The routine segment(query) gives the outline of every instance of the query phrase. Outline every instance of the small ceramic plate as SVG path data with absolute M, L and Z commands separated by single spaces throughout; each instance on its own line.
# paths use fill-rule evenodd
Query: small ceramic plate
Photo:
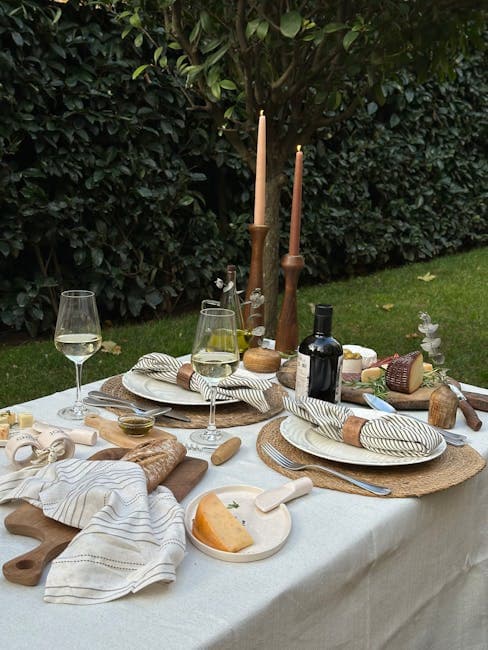
M 260 560 L 272 555 L 282 548 L 291 532 L 291 516 L 286 506 L 282 504 L 271 512 L 265 513 L 261 512 L 254 504 L 255 497 L 265 490 L 256 487 L 241 485 L 231 485 L 210 490 L 193 499 L 186 509 L 185 514 L 185 525 L 187 533 L 193 545 L 206 554 L 214 558 L 230 562 L 248 562 Z M 238 508 L 231 508 L 230 512 L 243 523 L 254 540 L 254 544 L 238 552 L 234 553 L 218 550 L 203 543 L 192 534 L 192 526 L 197 507 L 201 498 L 210 492 L 214 492 L 226 507 L 232 504 L 238 504 Z
M 291 414 L 288 418 L 281 422 L 280 431 L 283 437 L 293 446 L 312 455 L 337 462 L 369 466 L 395 466 L 419 464 L 436 458 L 444 452 L 447 446 L 444 440 L 427 456 L 420 457 L 410 456 L 396 457 L 353 446 L 327 438 L 316 431 L 317 427 Z

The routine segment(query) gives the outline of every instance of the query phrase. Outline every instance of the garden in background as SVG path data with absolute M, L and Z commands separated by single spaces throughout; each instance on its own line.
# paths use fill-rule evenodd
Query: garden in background
M 0 0 L 0 342 L 16 330 L 46 340 L 0 351 L 2 374 L 25 388 L 33 396 L 72 385 L 71 368 L 66 369 L 67 380 L 61 379 L 63 360 L 50 349 L 58 295 L 64 288 L 90 288 L 95 291 L 103 322 L 132 323 L 104 329 L 104 339 L 120 339 L 121 356 L 100 353 L 86 366 L 86 381 L 127 369 L 137 356 L 165 343 L 175 355 L 188 352 L 195 307 L 203 297 L 216 297 L 215 278 L 222 277 L 227 263 L 238 265 L 240 288 L 245 286 L 250 258 L 248 226 L 252 219 L 254 177 L 220 133 L 211 128 L 198 111 L 188 110 L 190 90 L 165 70 L 132 78 L 135 69 L 153 54 L 146 41 L 121 37 L 121 27 L 103 8 L 72 2 L 61 7 L 46 0 Z M 299 295 L 301 333 L 306 334 L 311 324 L 310 302 L 331 301 L 336 309 L 334 332 L 340 340 L 372 345 L 387 353 L 418 348 L 417 341 L 402 338 L 416 329 L 418 309 L 428 310 L 443 329 L 446 346 L 457 345 L 456 354 L 448 355 L 446 365 L 467 382 L 488 383 L 477 360 L 484 355 L 482 309 L 486 301 L 483 261 L 486 269 L 487 205 L 486 108 L 488 104 L 487 50 L 458 57 L 455 78 L 418 84 L 407 72 L 382 87 L 384 102 L 371 98 L 353 118 L 324 130 L 305 150 L 301 251 L 305 260 Z M 287 248 L 294 154 L 291 150 L 280 220 L 280 253 Z M 50 362 L 53 378 L 32 376 L 37 353 Z M 21 398 L 14 385 L 8 397 L 2 388 L 0 401 L 8 404 Z M 415 279 L 429 272 L 437 276 L 431 283 Z M 444 278 L 436 268 L 447 269 Z

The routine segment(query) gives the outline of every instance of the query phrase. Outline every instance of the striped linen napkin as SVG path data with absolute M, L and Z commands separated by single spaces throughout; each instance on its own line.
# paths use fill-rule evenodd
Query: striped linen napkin
M 53 562 L 47 578 L 44 597 L 45 602 L 77 604 L 94 604 L 111 601 L 130 593 L 134 593 L 155 582 L 174 582 L 176 568 L 183 558 L 185 546 L 184 511 L 169 490 L 161 486 L 148 495 L 146 485 L 146 477 L 140 466 L 126 461 L 89 461 L 71 458 L 40 468 L 26 468 L 0 478 L 0 503 L 15 499 L 22 499 L 43 510 L 46 516 L 82 530 Z
M 376 419 L 368 420 L 356 418 L 352 410 L 346 407 L 309 397 L 296 401 L 288 397 L 284 397 L 283 401 L 285 409 L 297 416 L 317 426 L 316 432 L 334 440 L 351 444 L 348 440 L 344 440 L 344 427 L 349 417 L 358 422 L 358 434 L 359 446 L 372 451 L 397 457 L 411 456 L 418 457 L 426 456 L 432 453 L 443 440 L 441 434 L 428 424 L 414 420 L 399 414 L 386 414 Z
M 241 375 L 237 373 L 220 381 L 217 390 L 217 399 L 237 399 L 247 403 L 264 413 L 269 410 L 269 405 L 264 395 L 264 391 L 271 388 L 272 384 L 269 380 Z M 131 371 L 145 374 L 153 379 L 176 384 L 178 372 L 183 364 L 172 356 L 160 353 L 149 353 L 140 358 Z M 190 391 L 199 392 L 205 400 L 209 401 L 211 390 L 207 381 L 195 371 L 190 378 Z

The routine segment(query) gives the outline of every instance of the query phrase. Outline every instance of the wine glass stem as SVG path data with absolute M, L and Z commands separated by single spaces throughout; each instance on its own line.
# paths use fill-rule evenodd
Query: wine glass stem
M 75 363 L 76 373 L 76 397 L 75 402 L 73 406 L 73 410 L 79 412 L 83 411 L 83 405 L 81 397 L 81 390 L 82 368 L 82 363 Z
M 210 387 L 211 391 L 210 396 L 210 402 L 209 421 L 207 429 L 207 433 L 208 437 L 212 439 L 216 439 L 215 409 L 216 398 L 217 392 L 217 384 L 211 384 Z

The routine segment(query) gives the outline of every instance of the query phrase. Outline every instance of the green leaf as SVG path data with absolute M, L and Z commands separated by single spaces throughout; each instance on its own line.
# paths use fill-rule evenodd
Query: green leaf
M 330 93 L 327 100 L 327 108 L 332 111 L 337 109 L 340 105 L 342 100 L 342 96 L 341 92 L 337 91 Z
M 52 22 L 53 25 L 57 24 L 62 14 L 62 10 L 59 8 L 57 8 L 55 15 Z
M 157 63 L 160 58 L 163 51 L 163 47 L 161 46 L 155 50 L 153 57 L 154 63 L 157 64 Z
M 143 34 L 141 33 L 139 33 L 134 40 L 134 44 L 137 48 L 141 47 L 141 46 L 143 42 Z
M 129 22 L 133 27 L 140 28 L 142 24 L 141 21 L 140 17 L 138 13 L 133 13 L 135 14 L 132 14 L 129 20 Z
M 145 64 L 140 66 L 133 72 L 132 77 L 133 80 L 137 79 L 144 70 L 149 67 L 149 64 Z
M 227 90 L 237 90 L 237 86 L 236 85 L 233 81 L 228 79 L 223 79 L 220 83 L 221 88 L 223 88 Z
M 224 118 L 229 119 L 231 119 L 233 116 L 234 111 L 234 107 L 232 106 L 231 105 L 224 113 Z M 1 241 L 0 243 L 0 248 L 1 246 Z
M 248 39 L 255 33 L 260 22 L 261 22 L 259 18 L 251 21 L 247 24 L 246 29 L 246 36 Z
M 264 40 L 269 30 L 269 23 L 266 21 L 261 21 L 258 26 L 256 33 L 257 36 L 260 40 Z
M 197 22 L 190 33 L 189 37 L 189 41 L 190 43 L 194 43 L 198 38 L 200 34 L 201 28 L 201 23 Z
M 343 41 L 343 45 L 345 50 L 348 51 L 352 45 L 359 36 L 359 32 L 355 31 L 350 31 L 344 36 Z
M 210 86 L 210 87 L 212 95 L 217 99 L 220 99 L 221 97 L 221 88 L 219 83 L 215 83 Z
M 348 28 L 346 24 L 337 22 L 333 22 L 325 25 L 323 29 L 324 33 L 334 33 Z
M 282 15 L 280 23 L 280 30 L 283 35 L 287 38 L 293 38 L 297 35 L 301 28 L 302 20 L 300 13 L 297 11 L 291 11 L 283 15 Z
M 390 127 L 393 128 L 399 124 L 400 122 L 401 121 L 399 116 L 395 113 L 393 113 L 390 118 L 389 123 L 390 123 Z
M 208 57 L 207 61 L 206 62 L 207 66 L 212 66 L 222 58 L 225 54 L 229 48 L 230 45 L 231 44 L 227 43 L 224 45 L 218 50 Z

